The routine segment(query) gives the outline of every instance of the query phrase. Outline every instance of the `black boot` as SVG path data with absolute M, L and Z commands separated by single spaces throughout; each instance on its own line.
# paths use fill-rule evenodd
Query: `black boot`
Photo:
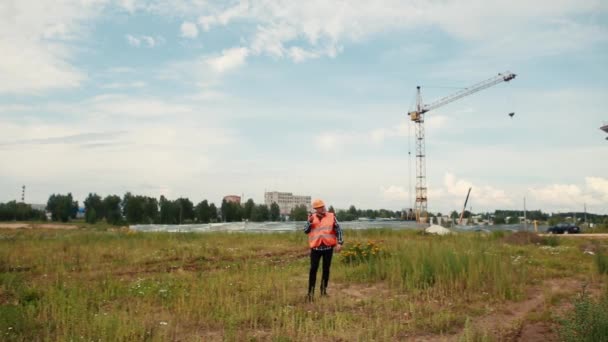
M 306 300 L 309 302 L 313 302 L 314 300 L 314 290 L 309 290 L 308 295 L 307 293 Z

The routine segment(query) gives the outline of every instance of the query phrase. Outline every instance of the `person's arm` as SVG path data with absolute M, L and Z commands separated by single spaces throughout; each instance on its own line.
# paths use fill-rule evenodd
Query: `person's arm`
M 335 230 L 338 242 L 339 245 L 343 245 L 344 241 L 343 240 L 343 233 L 339 223 L 338 222 L 334 215 L 334 230 Z
M 304 233 L 306 234 L 310 233 L 311 229 L 311 227 L 313 217 L 311 213 L 308 217 L 307 221 L 306 221 L 304 229 Z

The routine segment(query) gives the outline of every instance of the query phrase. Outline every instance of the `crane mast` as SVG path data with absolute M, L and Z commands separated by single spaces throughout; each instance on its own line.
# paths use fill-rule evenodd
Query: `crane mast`
M 429 111 L 445 105 L 464 97 L 501 83 L 510 81 L 514 79 L 517 75 L 510 72 L 505 72 L 484 81 L 442 98 L 428 104 L 422 104 L 421 87 L 417 85 L 416 104 L 416 109 L 408 114 L 411 120 L 415 122 L 416 142 L 416 191 L 415 212 L 417 222 L 421 222 L 428 216 L 427 207 L 426 165 L 425 156 L 425 143 L 424 120 L 424 114 Z

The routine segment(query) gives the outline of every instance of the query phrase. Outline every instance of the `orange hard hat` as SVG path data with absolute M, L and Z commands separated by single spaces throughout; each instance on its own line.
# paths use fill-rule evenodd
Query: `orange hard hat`
M 322 199 L 317 199 L 312 202 L 312 207 L 316 209 L 317 208 L 324 207 L 325 205 L 325 204 Z

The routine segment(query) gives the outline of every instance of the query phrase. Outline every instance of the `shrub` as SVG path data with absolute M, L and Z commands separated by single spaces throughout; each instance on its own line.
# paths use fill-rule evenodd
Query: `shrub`
M 559 245 L 559 238 L 555 236 L 551 236 L 547 237 L 544 237 L 541 242 L 542 245 L 546 245 L 548 246 L 555 247 Z
M 608 341 L 608 310 L 605 309 L 608 307 L 608 294 L 604 294 L 602 298 L 596 301 L 590 298 L 584 288 L 582 292 L 574 301 L 574 310 L 568 318 L 558 320 L 562 325 L 558 331 L 561 339 L 568 342 L 593 341 Z
M 361 243 L 357 243 L 351 248 L 347 249 L 341 253 L 341 262 L 348 264 L 357 264 L 363 262 L 368 262 L 371 260 L 381 257 L 387 256 L 386 250 L 381 247 L 378 242 L 369 240 L 367 244 L 363 245 Z

